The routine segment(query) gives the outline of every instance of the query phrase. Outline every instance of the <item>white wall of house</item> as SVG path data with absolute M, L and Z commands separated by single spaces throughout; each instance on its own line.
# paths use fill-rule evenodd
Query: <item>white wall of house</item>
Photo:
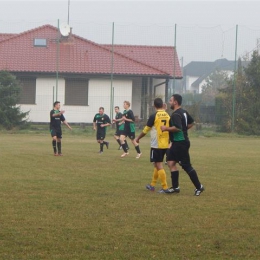
M 38 78 L 36 81 L 36 93 L 35 104 L 21 105 L 21 110 L 24 111 L 30 111 L 28 119 L 33 122 L 49 122 L 49 115 L 50 111 L 53 107 L 53 93 L 54 91 L 54 95 L 56 98 L 56 87 L 53 91 L 54 86 L 56 86 L 56 79 L 54 78 Z M 63 79 L 59 79 L 58 84 L 58 94 L 59 92 L 58 98 L 61 103 L 62 106 L 64 102 L 64 94 L 62 95 L 60 94 L 64 93 L 65 84 L 65 80 Z
M 57 100 L 61 102 L 61 109 L 66 111 L 65 112 L 64 116 L 69 123 L 91 123 L 95 114 L 97 113 L 100 106 L 104 107 L 106 114 L 110 115 L 111 81 L 108 79 L 89 79 L 88 98 L 88 106 L 69 106 L 64 104 L 65 100 L 65 79 L 60 78 L 58 82 L 58 95 Z M 56 87 L 53 92 L 53 87 L 56 86 L 56 78 L 38 78 L 36 81 L 36 104 L 32 105 L 21 105 L 21 111 L 30 111 L 28 119 L 33 122 L 49 122 L 49 115 L 50 111 L 53 107 L 53 100 L 56 101 Z M 123 102 L 126 100 L 132 102 L 132 80 L 114 80 L 112 84 L 114 96 L 114 106 L 119 105 L 122 111 L 123 107 Z M 54 98 L 53 99 L 53 93 L 54 91 Z
M 132 93 L 132 97 L 131 108 L 135 116 L 139 116 L 137 117 L 140 118 L 141 106 L 142 99 L 141 97 L 142 83 L 142 79 L 141 78 L 133 80 Z M 121 109 L 121 104 L 120 107 Z
M 165 100 L 165 84 L 163 84 L 155 88 L 155 97 L 159 97 L 163 99 L 164 102 Z M 154 79 L 153 82 L 153 86 L 154 86 L 163 82 L 165 82 L 165 79 Z
M 108 79 L 90 79 L 89 82 L 89 113 L 85 117 L 85 122 L 92 122 L 95 113 L 98 113 L 99 106 L 103 106 L 105 109 L 105 113 L 110 116 L 110 103 L 111 81 Z M 132 103 L 132 80 L 113 80 L 112 88 L 114 93 L 113 112 L 113 118 L 114 116 L 114 106 L 119 106 L 121 111 L 123 111 L 123 102 L 126 100 Z
M 191 76 L 186 76 L 186 92 L 192 92 L 197 89 L 195 89 L 191 87 L 192 83 L 196 81 L 198 78 L 199 77 Z

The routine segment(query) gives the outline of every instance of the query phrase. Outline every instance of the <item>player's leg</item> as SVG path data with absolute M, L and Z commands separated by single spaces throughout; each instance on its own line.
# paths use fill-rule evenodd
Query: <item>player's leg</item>
M 98 153 L 101 154 L 103 153 L 103 145 L 102 134 L 100 130 L 99 129 L 96 133 L 96 139 L 98 144 L 99 142 L 99 146 L 100 148 Z
M 104 145 L 106 145 L 107 150 L 109 147 L 109 142 L 105 141 L 106 133 L 104 129 L 102 136 L 103 144 Z
M 50 132 L 51 132 L 52 140 L 52 145 L 55 157 L 57 154 L 57 137 L 55 129 L 51 129 Z
M 142 153 L 141 152 L 139 145 L 140 144 L 136 142 L 135 139 L 135 134 L 134 132 L 130 132 L 132 133 L 128 133 L 130 134 L 128 135 L 131 140 L 131 141 L 134 146 L 137 153 L 136 158 L 137 159 L 139 159 L 140 158 Z
M 120 141 L 120 137 L 119 130 L 116 130 L 115 134 L 114 135 L 115 140 L 116 140 L 119 145 L 119 146 L 118 150 L 122 149 L 121 142 Z
M 61 156 L 62 156 L 61 145 L 62 133 L 61 132 L 57 132 L 57 141 L 58 155 Z
M 100 149 L 100 153 L 104 153 L 103 152 L 104 143 L 106 146 L 107 142 L 104 141 L 106 133 L 105 132 L 105 128 L 103 131 L 103 129 L 99 131 L 99 135 L 98 138 L 99 136 Z
M 123 133 L 121 133 L 120 136 L 120 140 L 122 148 L 124 152 L 121 156 L 122 157 L 124 157 L 129 154 L 125 143 L 126 135 Z
M 161 181 L 162 189 L 158 192 L 167 193 L 168 193 L 168 187 L 166 177 L 166 173 L 163 167 L 163 163 L 165 152 L 166 154 L 166 149 L 153 149 L 153 157 L 154 165 L 157 170 L 158 174 L 158 177 Z
M 156 190 L 155 189 L 155 186 L 157 182 L 158 178 L 158 171 L 156 167 L 155 168 L 154 157 L 154 151 L 153 153 L 154 148 L 151 148 L 150 151 L 150 162 L 152 162 L 154 167 L 153 168 L 153 174 L 151 183 L 146 185 L 146 189 L 152 191 Z
M 195 187 L 195 195 L 197 196 L 201 195 L 199 194 L 204 191 L 204 187 L 203 186 L 200 182 L 196 171 L 192 166 L 190 160 L 189 152 L 189 148 L 187 143 L 183 143 L 181 144 L 180 155 L 181 158 L 180 158 L 179 162 L 184 171 L 189 175 L 190 179 Z
M 180 192 L 179 183 L 179 172 L 177 167 L 177 163 L 179 160 L 179 152 L 178 143 L 173 143 L 171 147 L 167 150 L 167 163 L 170 170 L 171 174 L 172 187 L 168 189 L 172 192 L 170 193 L 178 193 Z

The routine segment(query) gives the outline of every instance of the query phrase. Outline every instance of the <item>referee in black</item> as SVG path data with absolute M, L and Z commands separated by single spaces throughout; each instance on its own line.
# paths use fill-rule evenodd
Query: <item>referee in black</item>
M 191 128 L 194 123 L 194 121 L 187 111 L 181 108 L 182 100 L 182 96 L 178 94 L 173 94 L 169 102 L 173 111 L 171 118 L 171 127 L 161 126 L 161 131 L 170 131 L 171 146 L 168 151 L 167 158 L 168 165 L 171 172 L 172 186 L 173 187 L 169 188 L 170 193 L 180 193 L 179 180 L 179 171 L 176 164 L 179 163 L 182 168 L 187 174 L 195 187 L 194 194 L 195 196 L 199 196 L 205 189 L 199 180 L 196 170 L 192 167 L 189 153 L 190 143 L 188 136 L 188 129 Z
M 99 113 L 95 114 L 93 121 L 93 128 L 96 132 L 97 130 L 96 137 L 97 141 L 100 145 L 100 149 L 99 154 L 102 154 L 103 152 L 103 145 L 105 144 L 108 150 L 109 144 L 109 142 L 104 141 L 106 134 L 106 127 L 110 125 L 111 125 L 111 121 L 109 117 L 109 116 L 104 113 L 104 107 L 100 107 L 99 109 Z
M 63 115 L 65 111 L 63 110 L 60 111 L 60 102 L 55 100 L 53 109 L 50 112 L 50 131 L 52 138 L 52 145 L 54 152 L 54 156 L 62 156 L 61 147 L 62 131 L 61 126 L 61 122 L 63 122 L 71 131 L 72 129 L 65 119 L 64 115 Z

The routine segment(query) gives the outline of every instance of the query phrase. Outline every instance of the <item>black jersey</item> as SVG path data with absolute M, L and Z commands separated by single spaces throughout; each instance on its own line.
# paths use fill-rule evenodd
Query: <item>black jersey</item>
M 170 123 L 170 125 L 175 127 L 181 131 L 174 132 L 170 132 L 170 141 L 173 142 L 185 141 L 186 140 L 184 134 L 183 130 L 182 129 L 182 118 L 180 114 L 179 114 L 174 111 L 171 116 Z
M 183 134 L 183 136 L 187 142 L 189 140 L 188 137 L 188 125 L 194 123 L 194 121 L 187 111 L 181 108 L 179 108 L 172 113 L 171 118 L 171 124 L 179 129 L 180 129 Z M 180 132 L 173 132 L 175 133 L 170 133 L 171 139 L 171 140 L 174 139 L 179 141 L 182 139 L 181 134 Z
M 50 111 L 50 129 L 54 129 L 59 130 L 61 129 L 61 122 L 64 122 L 65 120 L 65 118 L 63 114 L 62 114 L 58 116 L 54 116 L 52 115 L 57 114 L 61 112 L 58 110 L 53 109 L 53 110 Z
M 124 116 L 128 119 L 132 119 L 133 122 L 125 121 L 125 123 L 121 125 L 120 125 L 119 129 L 125 131 L 127 131 L 133 133 L 135 132 L 135 118 L 132 110 L 128 109 L 130 110 L 124 110 L 122 116 Z
M 122 118 L 122 114 L 123 113 L 120 112 L 116 113 L 115 118 L 117 120 L 121 118 Z M 116 121 L 116 129 L 119 130 L 119 126 L 120 122 Z
M 108 115 L 105 114 L 101 115 L 98 113 L 94 116 L 93 122 L 96 122 L 97 128 L 97 130 L 106 129 L 100 126 L 103 124 L 107 124 L 107 123 L 111 124 L 110 117 L 109 119 Z

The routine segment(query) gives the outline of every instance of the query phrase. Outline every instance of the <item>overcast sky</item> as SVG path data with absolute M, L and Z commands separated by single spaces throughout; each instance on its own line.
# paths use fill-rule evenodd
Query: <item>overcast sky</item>
M 83 37 L 102 43 L 111 43 L 111 23 L 115 22 L 116 43 L 156 45 L 170 45 L 174 44 L 175 39 L 174 35 L 175 29 L 174 25 L 177 24 L 177 44 L 179 52 L 179 56 L 184 56 L 186 62 L 195 59 L 207 60 L 225 57 L 231 60 L 234 55 L 234 46 L 236 31 L 236 24 L 240 29 L 238 39 L 241 43 L 241 53 L 251 52 L 256 45 L 257 38 L 260 38 L 260 1 L 173 1 L 127 1 L 123 0 L 119 1 L 82 1 L 70 0 L 42 1 L 38 0 L 28 1 L 16 0 L 18 1 L 4 1 L 0 0 L 0 33 L 8 33 L 21 32 L 41 25 L 48 24 L 56 25 L 58 20 L 60 23 L 68 21 L 68 3 L 70 3 L 69 14 L 70 24 L 73 28 L 73 32 Z M 210 45 L 215 46 L 209 40 L 216 36 L 216 50 L 210 50 Z M 208 47 L 204 54 L 205 47 L 202 45 L 206 42 Z M 195 35 L 200 35 L 199 39 L 195 39 Z M 201 50 L 201 56 L 195 55 Z M 210 34 L 215 30 L 214 37 Z M 207 36 L 207 29 L 211 32 Z M 229 38 L 232 38 L 229 43 Z

